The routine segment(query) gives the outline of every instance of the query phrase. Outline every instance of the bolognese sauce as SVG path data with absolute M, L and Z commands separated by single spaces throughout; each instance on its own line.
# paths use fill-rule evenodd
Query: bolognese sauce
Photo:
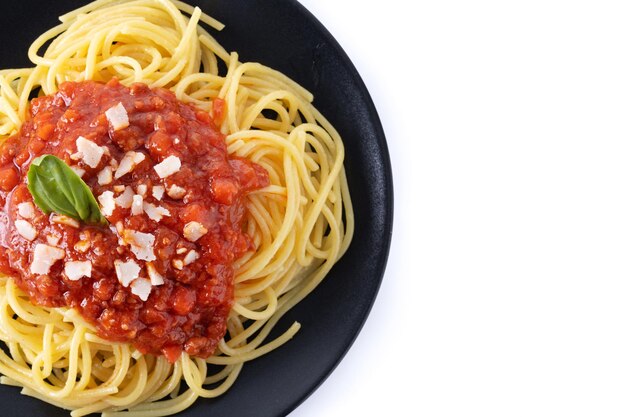
M 166 89 L 152 89 L 140 83 L 126 87 L 113 80 L 106 84 L 91 81 L 62 83 L 57 94 L 33 99 L 27 119 L 18 133 L 7 140 L 0 149 L 0 204 L 4 209 L 0 214 L 0 272 L 10 275 L 35 304 L 52 307 L 66 306 L 74 308 L 108 340 L 132 343 L 141 353 L 164 354 L 171 363 L 184 351 L 193 356 L 206 357 L 212 354 L 226 330 L 226 323 L 233 301 L 233 262 L 255 246 L 243 231 L 246 194 L 269 185 L 268 173 L 255 162 L 228 156 L 224 137 L 217 128 L 210 114 L 180 101 Z M 45 214 L 37 207 L 27 187 L 27 172 L 34 158 L 47 154 L 54 155 L 71 167 L 91 189 L 109 226 L 89 225 L 56 213 Z M 223 119 L 223 103 L 217 100 L 217 119 Z

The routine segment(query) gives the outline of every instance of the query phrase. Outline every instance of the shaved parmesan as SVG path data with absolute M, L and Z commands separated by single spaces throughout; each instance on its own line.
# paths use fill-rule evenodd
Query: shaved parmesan
M 188 265 L 199 259 L 199 255 L 197 251 L 193 250 L 192 250 L 190 251 L 189 251 L 183 260 L 184 265 Z
M 172 262 L 172 264 L 175 269 L 182 270 L 184 266 L 184 264 L 182 260 L 178 259 L 174 259 Z
M 51 221 L 53 223 L 62 224 L 76 228 L 80 228 L 80 223 L 76 220 L 70 217 L 63 215 L 58 215 L 56 214 L 52 216 Z
M 180 199 L 184 197 L 186 193 L 186 189 L 175 184 L 168 189 L 167 195 L 173 199 Z
M 80 135 L 76 140 L 77 151 L 81 154 L 82 159 L 85 164 L 92 168 L 96 168 L 100 162 L 101 159 L 104 153 L 104 149 L 92 141 L 87 139 Z
M 91 247 L 91 243 L 89 241 L 85 240 L 80 240 L 74 245 L 74 249 L 79 252 L 85 253 Z
M 83 277 L 91 277 L 92 267 L 91 261 L 71 261 L 65 263 L 64 270 L 65 274 L 69 280 L 76 281 Z
M 181 162 L 179 158 L 175 156 L 171 155 L 166 158 L 160 163 L 154 166 L 154 169 L 161 179 L 169 176 L 179 171 L 181 166 Z
M 143 278 L 138 278 L 131 283 L 131 292 L 139 297 L 143 301 L 147 301 L 148 298 L 151 292 L 152 286 L 151 281 L 147 279 Z
M 104 191 L 99 197 L 98 195 L 98 200 L 100 204 L 102 213 L 106 216 L 111 216 L 115 208 L 115 202 L 114 195 L 112 191 Z
M 141 267 L 132 259 L 125 262 L 118 260 L 114 260 L 115 269 L 118 280 L 124 287 L 128 287 L 130 283 L 138 278 Z
M 35 216 L 35 212 L 33 204 L 30 202 L 25 202 L 18 204 L 17 209 L 18 207 L 18 214 L 23 218 L 30 219 L 34 217 Z
M 147 192 L 147 185 L 145 184 L 139 184 L 137 187 L 137 193 L 143 197 L 145 197 L 145 196 Z
M 32 241 L 36 238 L 37 234 L 37 230 L 28 222 L 24 220 L 16 220 L 14 223 L 17 231 L 19 235 L 28 240 Z
M 65 252 L 58 248 L 43 244 L 37 244 L 34 249 L 32 262 L 30 266 L 30 272 L 34 274 L 44 275 L 49 273 L 51 266 L 56 262 L 64 258 Z
M 194 221 L 185 224 L 183 231 L 183 234 L 186 239 L 192 242 L 195 242 L 208 232 L 208 231 L 201 223 Z
M 48 245 L 53 246 L 57 246 L 60 240 L 60 237 L 51 235 L 47 235 L 46 238 Z
M 145 159 L 145 155 L 140 152 L 128 151 L 124 156 L 120 162 L 115 174 L 114 178 L 118 179 L 127 174 L 133 171 L 135 167 Z
M 134 193 L 131 186 L 127 187 L 125 187 L 125 189 L 123 193 L 115 199 L 115 203 L 119 206 L 123 208 L 130 208 L 133 202 L 133 197 Z
M 131 214 L 134 215 L 139 215 L 143 213 L 143 197 L 140 195 L 134 195 L 133 198 L 131 208 Z
M 75 166 L 70 166 L 70 170 L 71 168 L 78 176 L 82 178 L 84 175 L 86 171 L 83 169 L 79 167 Z
M 131 246 L 131 250 L 139 260 L 152 261 L 156 259 L 154 252 L 154 248 L 155 236 L 151 234 L 135 231 L 127 229 L 122 232 L 122 239 Z
M 129 121 L 127 112 L 125 108 L 121 102 L 117 102 L 119 103 L 105 111 L 105 114 L 110 124 L 114 131 L 120 130 L 129 126 Z
M 152 190 L 152 194 L 155 199 L 160 201 L 162 198 L 165 191 L 165 188 L 166 187 L 158 185 L 160 186 L 153 186 Z
M 152 284 L 152 285 L 156 286 L 164 284 L 164 279 L 162 275 L 157 271 L 153 263 L 149 262 L 146 265 L 148 275 Z
M 111 167 L 109 166 L 105 166 L 97 175 L 98 184 L 101 185 L 107 185 L 111 183 L 113 179 L 113 172 Z
M 164 216 L 170 216 L 170 211 L 164 208 L 156 206 L 150 203 L 143 203 L 143 209 L 150 219 L 158 223 Z

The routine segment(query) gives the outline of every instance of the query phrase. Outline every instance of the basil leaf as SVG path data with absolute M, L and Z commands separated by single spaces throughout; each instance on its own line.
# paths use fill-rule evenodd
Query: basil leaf
M 28 173 L 28 188 L 33 197 L 35 204 L 46 214 L 53 212 L 65 215 L 88 224 L 108 225 L 107 219 L 102 215 L 98 204 L 93 194 L 85 182 L 66 164 L 60 159 L 52 155 L 42 155 L 34 160 L 31 164 Z

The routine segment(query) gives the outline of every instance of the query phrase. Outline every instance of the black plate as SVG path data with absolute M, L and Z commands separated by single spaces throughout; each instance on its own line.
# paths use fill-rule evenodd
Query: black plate
M 393 209 L 391 168 L 383 130 L 372 101 L 358 73 L 339 45 L 319 22 L 297 2 L 292 0 L 206 0 L 187 2 L 199 5 L 203 10 L 226 24 L 226 28 L 215 37 L 228 49 L 238 51 L 242 61 L 258 61 L 284 72 L 314 93 L 316 106 L 334 125 L 343 137 L 346 149 L 346 169 L 355 209 L 356 233 L 350 249 L 318 289 L 283 318 L 277 330 L 284 330 L 296 319 L 304 326 L 293 340 L 279 349 L 246 365 L 234 386 L 223 396 L 213 400 L 199 400 L 180 416 L 235 416 L 274 417 L 288 414 L 319 386 L 335 367 L 352 344 L 366 319 L 381 283 L 390 245 Z M 28 46 L 40 34 L 57 23 L 56 17 L 85 3 L 77 0 L 17 0 L 3 2 L 0 14 L 0 68 L 31 66 L 26 57 Z M 0 386 L 1 416 L 67 416 L 68 412 L 19 394 L 17 388 Z

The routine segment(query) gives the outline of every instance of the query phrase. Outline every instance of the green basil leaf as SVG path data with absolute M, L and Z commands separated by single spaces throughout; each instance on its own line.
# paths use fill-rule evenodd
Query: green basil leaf
M 85 182 L 66 164 L 60 159 L 52 155 L 42 155 L 32 162 L 28 172 L 28 188 L 33 197 L 35 204 L 46 214 L 53 212 L 65 215 L 88 224 L 108 225 L 107 219 L 102 215 L 98 204 L 93 194 Z

